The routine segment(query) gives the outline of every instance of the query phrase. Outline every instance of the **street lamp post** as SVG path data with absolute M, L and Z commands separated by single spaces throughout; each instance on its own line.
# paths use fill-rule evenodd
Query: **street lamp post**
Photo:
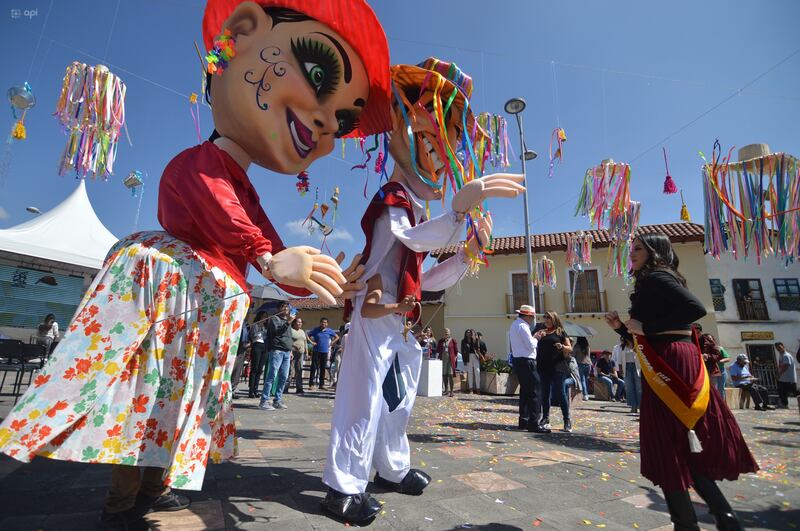
M 535 159 L 537 155 L 533 150 L 527 150 L 524 138 L 524 132 L 521 114 L 527 105 L 524 100 L 520 98 L 512 98 L 506 102 L 505 107 L 506 112 L 515 116 L 519 130 L 523 184 L 525 188 L 523 193 L 524 209 L 525 235 L 527 258 L 528 290 L 528 304 L 535 309 L 534 298 L 533 273 L 532 243 L 530 233 L 530 229 L 528 209 L 528 193 L 526 167 L 526 161 Z

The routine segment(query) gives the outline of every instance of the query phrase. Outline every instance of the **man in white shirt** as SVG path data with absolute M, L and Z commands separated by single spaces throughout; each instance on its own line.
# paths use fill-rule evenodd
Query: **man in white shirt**
M 541 403 L 539 398 L 540 388 L 539 376 L 536 367 L 537 341 L 532 335 L 530 326 L 535 322 L 535 311 L 533 307 L 524 304 L 516 312 L 518 316 L 511 326 L 509 332 L 509 337 L 512 356 L 513 370 L 517 374 L 520 384 L 519 417 L 518 426 L 520 430 L 525 430 L 536 433 L 550 433 L 550 429 L 538 426 L 542 412 Z
M 797 375 L 795 367 L 795 361 L 791 354 L 785 348 L 783 342 L 778 342 L 774 344 L 778 352 L 779 363 L 778 368 L 778 380 L 779 406 L 782 410 L 788 408 L 788 396 L 796 392 L 797 379 Z

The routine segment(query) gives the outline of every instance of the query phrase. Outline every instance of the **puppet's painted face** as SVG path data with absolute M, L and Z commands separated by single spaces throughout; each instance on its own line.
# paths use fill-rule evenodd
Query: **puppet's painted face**
M 411 129 L 413 133 L 416 153 L 416 165 L 420 174 L 427 179 L 441 185 L 446 178 L 449 161 L 447 143 L 454 151 L 462 132 L 461 112 L 454 104 L 445 115 L 446 143 L 441 133 L 441 127 L 434 111 L 433 92 L 425 90 L 416 102 L 410 100 L 411 108 L 406 110 Z M 399 107 L 395 104 L 392 136 L 389 150 L 396 164 L 400 165 L 406 177 L 406 182 L 416 196 L 427 201 L 441 198 L 442 188 L 435 188 L 416 176 L 411 161 L 410 142 L 407 131 L 407 127 Z
M 221 76 L 213 76 L 211 90 L 212 110 L 217 131 L 243 148 L 256 164 L 276 172 L 291 174 L 304 170 L 315 160 L 332 152 L 336 139 L 349 133 L 357 126 L 357 119 L 366 102 L 369 92 L 369 84 L 365 68 L 360 58 L 343 38 L 325 25 L 313 20 L 281 22 L 273 27 L 273 20 L 256 4 L 247 2 L 240 5 L 226 22 L 234 37 L 236 54 Z

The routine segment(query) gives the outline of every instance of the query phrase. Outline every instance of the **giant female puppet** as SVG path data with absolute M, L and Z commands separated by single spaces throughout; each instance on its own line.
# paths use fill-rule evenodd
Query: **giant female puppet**
M 489 197 L 514 197 L 522 191 L 522 176 L 498 174 L 476 179 L 484 158 L 473 149 L 476 144 L 486 144 L 468 105 L 473 81 L 454 64 L 430 58 L 418 66 L 400 65 L 392 67 L 394 102 L 392 117 L 393 125 L 388 147 L 395 164 L 391 177 L 372 200 L 361 222 L 367 241 L 361 258 L 368 287 L 353 298 L 353 314 L 335 399 L 328 456 L 322 480 L 330 488 L 322 505 L 336 516 L 355 522 L 371 520 L 382 506 L 365 491 L 372 467 L 376 469 L 375 484 L 404 494 L 419 495 L 431 479 L 411 466 L 406 428 L 415 398 L 422 360 L 422 348 L 404 326 L 406 317 L 418 319 L 421 290 L 441 290 L 453 285 L 478 261 L 491 233 L 491 217 L 484 217 L 479 205 Z M 427 252 L 458 242 L 466 220 L 470 228 L 466 243 L 455 255 L 423 271 L 421 266 Z M 456 189 L 449 211 L 428 220 L 420 201 L 442 199 L 446 182 Z
M 168 492 L 169 487 L 200 490 L 208 459 L 216 463 L 235 454 L 235 426 L 231 407 L 230 374 L 249 301 L 245 280 L 248 263 L 294 293 L 314 293 L 330 303 L 350 286 L 337 261 L 309 247 L 284 248 L 245 171 L 252 163 L 285 174 L 296 174 L 333 149 L 336 138 L 377 133 L 391 128 L 388 48 L 382 27 L 364 0 L 209 0 L 203 20 L 203 38 L 209 54 L 210 100 L 216 130 L 211 141 L 183 151 L 167 165 L 160 182 L 158 217 L 166 232 L 139 232 L 116 243 L 82 302 L 61 344 L 0 428 L 0 451 L 26 463 L 35 456 L 74 461 L 115 464 L 103 520 L 109 527 L 131 529 L 144 527 L 141 515 L 149 509 L 180 509 L 189 501 Z

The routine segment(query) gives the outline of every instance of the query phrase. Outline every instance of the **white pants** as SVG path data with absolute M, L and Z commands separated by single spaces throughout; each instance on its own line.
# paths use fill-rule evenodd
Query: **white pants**
M 323 474 L 323 483 L 344 494 L 356 494 L 365 492 L 373 466 L 382 478 L 395 482 L 401 482 L 410 469 L 410 452 L 406 429 L 415 398 L 421 369 L 422 351 L 412 334 L 407 342 L 401 338 L 402 320 L 400 316 L 392 315 L 377 319 L 362 319 L 356 309 L 343 355 L 347 360 L 340 369 L 331 425 L 331 433 L 328 456 Z M 383 391 L 384 380 L 394 364 L 396 356 L 406 395 L 396 408 L 390 412 Z
M 465 366 L 465 368 L 467 375 L 468 387 L 472 390 L 480 390 L 480 360 L 477 354 L 471 354 L 469 361 Z

